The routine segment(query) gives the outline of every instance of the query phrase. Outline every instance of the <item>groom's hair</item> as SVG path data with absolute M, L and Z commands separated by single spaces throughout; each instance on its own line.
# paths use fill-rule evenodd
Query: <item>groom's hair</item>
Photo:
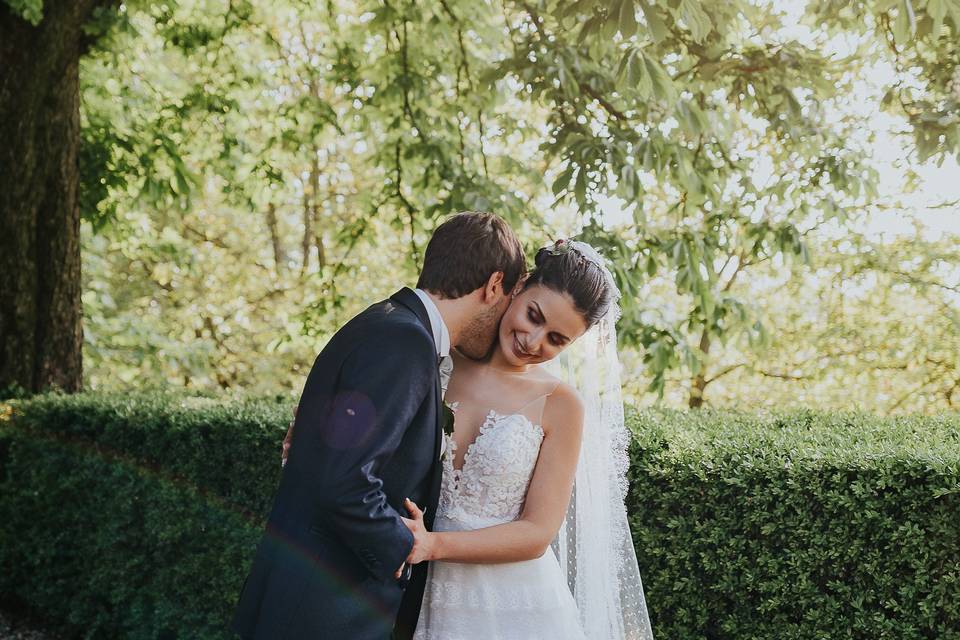
M 493 273 L 503 272 L 503 290 L 509 294 L 526 270 L 525 259 L 521 245 L 509 225 L 501 218 L 491 213 L 469 211 L 455 214 L 436 228 L 426 249 L 422 268 L 417 287 L 448 299 L 460 298 L 485 285 Z

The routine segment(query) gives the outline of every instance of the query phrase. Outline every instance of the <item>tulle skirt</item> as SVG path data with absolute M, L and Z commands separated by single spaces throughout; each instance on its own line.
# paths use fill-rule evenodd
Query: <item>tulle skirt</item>
M 544 555 L 534 560 L 496 564 L 471 564 L 435 561 L 430 563 L 425 593 L 414 640 L 585 640 L 575 603 L 552 549 L 548 548 Z M 433 526 L 436 531 L 464 530 L 466 526 L 439 516 Z

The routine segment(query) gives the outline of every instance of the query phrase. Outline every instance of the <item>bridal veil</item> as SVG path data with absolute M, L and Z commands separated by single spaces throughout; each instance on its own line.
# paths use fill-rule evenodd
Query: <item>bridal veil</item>
M 601 256 L 590 245 L 575 241 L 570 246 L 601 267 L 612 289 L 614 302 L 600 322 L 562 353 L 549 367 L 552 372 L 578 389 L 585 405 L 583 441 L 570 505 L 553 547 L 577 604 L 582 625 L 587 637 L 608 640 L 653 640 L 636 554 L 631 536 L 624 502 L 627 484 L 629 434 L 624 420 L 615 323 L 619 316 L 619 291 Z

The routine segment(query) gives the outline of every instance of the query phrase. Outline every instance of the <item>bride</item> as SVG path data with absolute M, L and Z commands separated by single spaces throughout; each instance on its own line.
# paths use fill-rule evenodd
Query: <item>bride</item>
M 457 355 L 445 400 L 455 414 L 453 430 L 445 434 L 441 496 L 432 532 L 425 529 L 419 506 L 406 501 L 411 518 L 404 521 L 416 540 L 407 560 L 410 564 L 428 561 L 428 579 L 414 639 L 652 639 L 640 577 L 624 508 L 627 433 L 623 421 L 614 324 L 617 318 L 619 293 L 600 255 L 587 244 L 562 240 L 537 252 L 535 268 L 516 293 L 503 319 L 491 358 L 481 363 Z

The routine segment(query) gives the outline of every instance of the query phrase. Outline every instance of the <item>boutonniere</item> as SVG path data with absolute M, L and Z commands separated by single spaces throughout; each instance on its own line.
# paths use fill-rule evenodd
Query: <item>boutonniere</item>
M 442 404 L 442 418 L 441 420 L 443 432 L 448 435 L 452 435 L 454 428 L 454 416 L 455 416 L 453 408 L 444 401 Z

